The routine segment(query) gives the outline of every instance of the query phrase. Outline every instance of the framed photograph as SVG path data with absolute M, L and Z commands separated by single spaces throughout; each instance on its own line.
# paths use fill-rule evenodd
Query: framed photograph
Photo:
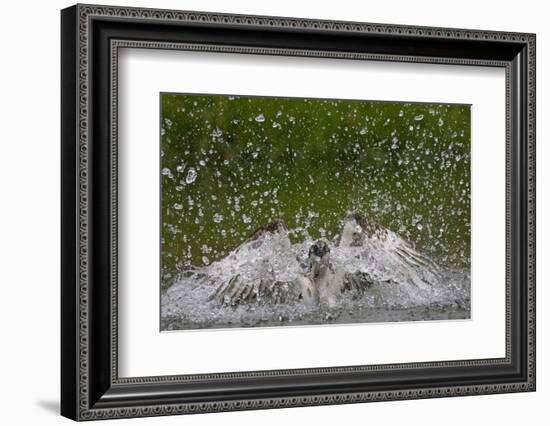
M 62 368 L 61 413 L 74 420 L 84 420 L 530 391 L 535 391 L 535 34 L 517 33 L 84 5 L 77 5 L 61 11 L 62 87 Z

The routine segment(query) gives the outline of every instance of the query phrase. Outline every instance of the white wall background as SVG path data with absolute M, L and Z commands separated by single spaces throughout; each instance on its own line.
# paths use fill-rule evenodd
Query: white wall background
M 59 131 L 59 10 L 73 3 L 61 0 L 12 2 L 2 4 L 0 84 L 0 224 L 0 380 L 1 422 L 6 425 L 29 424 L 69 424 L 68 420 L 58 416 L 59 392 Z M 538 162 L 538 237 L 538 389 L 536 393 L 334 406 L 149 419 L 118 420 L 119 424 L 167 424 L 214 425 L 300 424 L 331 425 L 358 421 L 373 424 L 467 425 L 490 422 L 498 425 L 544 424 L 550 395 L 550 316 L 545 306 L 550 303 L 550 292 L 545 288 L 550 276 L 550 239 L 548 222 L 550 199 L 547 188 L 550 183 L 550 169 L 544 165 L 550 158 L 550 151 L 547 144 L 550 128 L 545 119 L 550 113 L 549 79 L 550 73 L 550 34 L 544 0 L 486 1 L 463 0 L 454 2 L 390 0 L 383 2 L 291 0 L 264 1 L 254 0 L 134 0 L 106 1 L 101 3 L 137 6 L 391 23 L 533 32 L 537 33 Z

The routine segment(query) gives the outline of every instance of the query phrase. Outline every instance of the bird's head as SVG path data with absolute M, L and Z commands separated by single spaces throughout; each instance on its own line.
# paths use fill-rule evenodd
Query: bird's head
M 317 260 L 320 260 L 324 258 L 330 253 L 330 249 L 328 245 L 325 241 L 321 240 L 318 240 L 310 247 L 309 252 L 309 257 L 312 261 L 313 259 Z

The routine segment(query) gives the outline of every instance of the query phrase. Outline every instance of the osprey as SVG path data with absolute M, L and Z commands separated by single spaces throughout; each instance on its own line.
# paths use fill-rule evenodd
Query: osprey
M 408 282 L 418 286 L 429 286 L 437 280 L 439 267 L 427 256 L 418 251 L 412 243 L 360 213 L 350 213 L 345 217 L 340 235 L 333 240 L 333 254 L 328 242 L 319 240 L 310 245 L 305 259 L 295 255 L 288 234 L 288 227 L 282 219 L 275 220 L 258 229 L 245 241 L 228 255 L 222 262 L 230 262 L 231 269 L 237 271 L 230 279 L 219 284 L 209 298 L 221 304 L 234 305 L 267 299 L 282 302 L 291 295 L 310 305 L 334 306 L 342 292 L 352 291 L 362 294 L 375 282 Z M 206 279 L 213 283 L 217 281 L 213 276 Z
M 337 267 L 330 262 L 330 249 L 328 245 L 325 241 L 319 240 L 310 247 L 308 255 L 308 271 L 304 274 L 298 274 L 294 281 L 296 288 L 299 292 L 299 297 L 303 299 L 306 304 L 325 304 L 332 308 L 336 303 L 338 294 L 342 292 L 344 288 L 344 273 L 342 269 Z

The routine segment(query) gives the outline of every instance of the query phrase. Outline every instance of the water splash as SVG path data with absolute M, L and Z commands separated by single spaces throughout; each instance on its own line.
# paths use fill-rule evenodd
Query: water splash
M 195 169 L 194 168 L 190 168 L 186 177 L 186 183 L 189 184 L 193 183 L 195 181 L 197 177 L 197 173 Z
M 348 291 L 338 291 L 334 304 L 305 304 L 296 281 L 307 274 L 310 250 L 315 241 L 308 237 L 303 242 L 291 243 L 288 234 L 294 231 L 264 233 L 250 238 L 224 258 L 212 263 L 203 258 L 204 266 L 191 268 L 182 273 L 177 280 L 161 297 L 161 315 L 162 329 L 249 327 L 283 325 L 401 321 L 435 319 L 468 318 L 470 310 L 470 271 L 438 266 L 429 258 L 412 248 L 408 257 L 401 236 L 383 228 L 384 238 L 371 238 L 359 245 L 354 244 L 355 240 L 345 243 L 346 233 L 345 227 L 342 236 L 327 242 L 330 253 L 330 267 L 341 277 L 358 277 L 368 283 L 364 288 L 349 286 Z M 213 297 L 220 288 L 225 288 L 220 297 Z

